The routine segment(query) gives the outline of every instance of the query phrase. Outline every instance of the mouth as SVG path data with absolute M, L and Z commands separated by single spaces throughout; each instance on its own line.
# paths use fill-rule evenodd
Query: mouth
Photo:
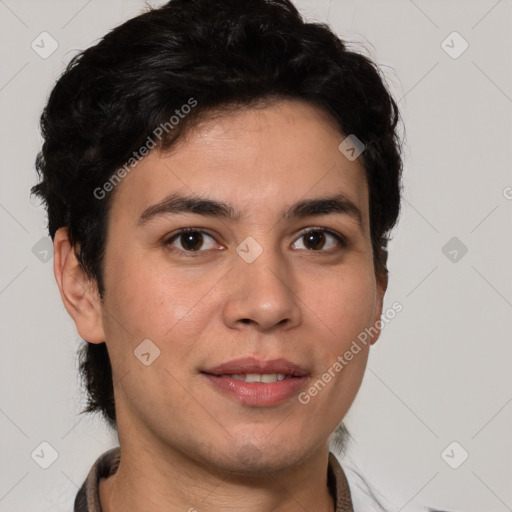
M 277 405 L 295 396 L 308 380 L 309 372 L 299 365 L 285 359 L 276 359 L 268 361 L 263 361 L 250 357 L 234 360 L 205 370 L 201 372 L 216 391 L 245 405 L 262 407 Z
M 283 380 L 293 378 L 293 376 L 280 373 L 267 373 L 263 374 L 253 373 L 248 374 L 242 374 L 220 375 L 216 375 L 222 378 L 229 378 L 248 383 L 253 383 L 260 382 L 266 384 L 283 381 Z
M 227 362 L 214 367 L 203 370 L 202 373 L 218 376 L 237 376 L 253 378 L 260 376 L 272 377 L 276 375 L 276 380 L 283 380 L 288 377 L 301 377 L 309 375 L 307 369 L 295 363 L 283 358 L 268 360 L 260 360 L 253 357 L 244 357 Z M 257 382 L 258 380 L 248 382 Z

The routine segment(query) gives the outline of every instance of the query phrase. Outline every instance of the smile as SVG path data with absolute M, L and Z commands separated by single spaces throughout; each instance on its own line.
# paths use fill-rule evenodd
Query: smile
M 251 383 L 261 382 L 266 384 L 275 382 L 282 381 L 288 378 L 292 378 L 292 376 L 279 373 L 279 374 L 274 373 L 262 374 L 258 374 L 254 373 L 250 374 L 240 374 L 222 375 L 219 377 L 226 378 L 231 378 L 240 381 Z
M 244 374 L 227 374 L 215 375 L 206 373 L 202 373 L 214 391 L 224 398 L 230 400 L 234 400 L 238 403 L 246 406 L 259 407 L 267 407 L 280 405 L 297 396 L 301 391 L 305 389 L 309 380 L 309 376 L 297 376 L 281 374 L 256 374 L 252 373 Z

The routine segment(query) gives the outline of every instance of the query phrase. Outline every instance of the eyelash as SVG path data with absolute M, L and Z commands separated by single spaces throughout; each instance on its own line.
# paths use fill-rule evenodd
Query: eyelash
M 327 228 L 313 227 L 304 230 L 300 233 L 296 240 L 298 240 L 311 232 L 316 233 L 320 232 L 329 234 L 337 240 L 342 248 L 345 248 L 348 244 L 347 239 L 342 234 Z M 170 247 L 173 242 L 183 234 L 190 233 L 198 233 L 205 234 L 214 240 L 214 237 L 206 231 L 196 228 L 189 227 L 181 229 L 170 237 L 165 239 L 163 243 L 166 247 Z M 202 252 L 206 252 L 209 250 L 188 251 L 177 248 L 172 249 L 187 255 L 187 257 L 198 257 Z M 316 251 L 305 249 L 309 252 L 314 253 L 332 253 L 334 249 L 323 250 L 321 249 Z

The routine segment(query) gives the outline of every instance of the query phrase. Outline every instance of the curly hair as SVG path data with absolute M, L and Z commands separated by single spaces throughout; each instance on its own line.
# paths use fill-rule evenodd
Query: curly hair
M 53 240 L 57 229 L 66 226 L 79 263 L 87 276 L 96 281 L 100 297 L 105 296 L 102 264 L 106 241 L 106 229 L 113 192 L 100 199 L 94 194 L 144 143 L 157 127 L 163 124 L 193 97 L 197 105 L 158 141 L 157 147 L 166 150 L 196 124 L 201 116 L 278 99 L 301 99 L 330 113 L 343 135 L 353 134 L 365 144 L 362 159 L 369 191 L 371 237 L 376 275 L 385 278 L 388 235 L 399 214 L 402 164 L 400 139 L 398 132 L 399 112 L 378 67 L 370 58 L 351 50 L 326 24 L 305 22 L 290 0 L 172 0 L 161 7 L 153 8 L 113 29 L 96 44 L 76 55 L 56 82 L 41 117 L 41 127 L 44 143 L 36 159 L 36 168 L 41 179 L 31 192 L 42 198 L 47 209 L 49 234 Z M 116 421 L 112 373 L 106 344 L 84 343 L 80 355 L 80 370 L 88 396 L 85 412 L 99 411 L 115 429 Z

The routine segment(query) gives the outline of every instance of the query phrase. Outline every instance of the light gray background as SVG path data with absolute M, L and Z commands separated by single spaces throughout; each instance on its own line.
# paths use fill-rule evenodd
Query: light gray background
M 512 511 L 511 294 L 511 122 L 512 90 L 511 1 L 342 0 L 322 1 L 296 1 L 306 18 L 329 22 L 343 38 L 363 44 L 381 66 L 399 103 L 406 127 L 404 207 L 390 250 L 390 283 L 385 306 L 399 300 L 404 310 L 388 325 L 371 353 L 367 375 L 346 420 L 354 439 L 345 465 L 358 468 L 396 510 L 413 510 L 413 504 L 429 504 L 446 510 L 474 512 Z M 0 428 L 0 511 L 71 511 L 73 498 L 96 457 L 117 442 L 99 418 L 78 416 L 82 402 L 77 375 L 76 350 L 80 341 L 62 303 L 53 277 L 52 258 L 44 264 L 45 215 L 29 198 L 29 188 L 36 180 L 33 162 L 41 143 L 37 120 L 55 80 L 77 50 L 86 48 L 116 25 L 145 9 L 141 0 L 37 1 L 0 0 L 0 166 L 1 170 L 0 219 L 2 246 L 0 272 L 1 349 Z M 45 470 L 36 465 L 30 454 L 45 440 L 59 453 L 56 462 Z M 30 46 L 42 31 L 48 31 L 60 46 L 51 56 L 43 60 Z M 470 454 L 458 469 L 451 469 L 440 454 L 454 440 Z M 455 30 L 469 43 L 469 48 L 455 60 L 446 53 L 441 43 Z M 454 235 L 469 249 L 453 263 L 441 250 Z M 460 42 L 451 38 L 445 43 L 460 49 Z

